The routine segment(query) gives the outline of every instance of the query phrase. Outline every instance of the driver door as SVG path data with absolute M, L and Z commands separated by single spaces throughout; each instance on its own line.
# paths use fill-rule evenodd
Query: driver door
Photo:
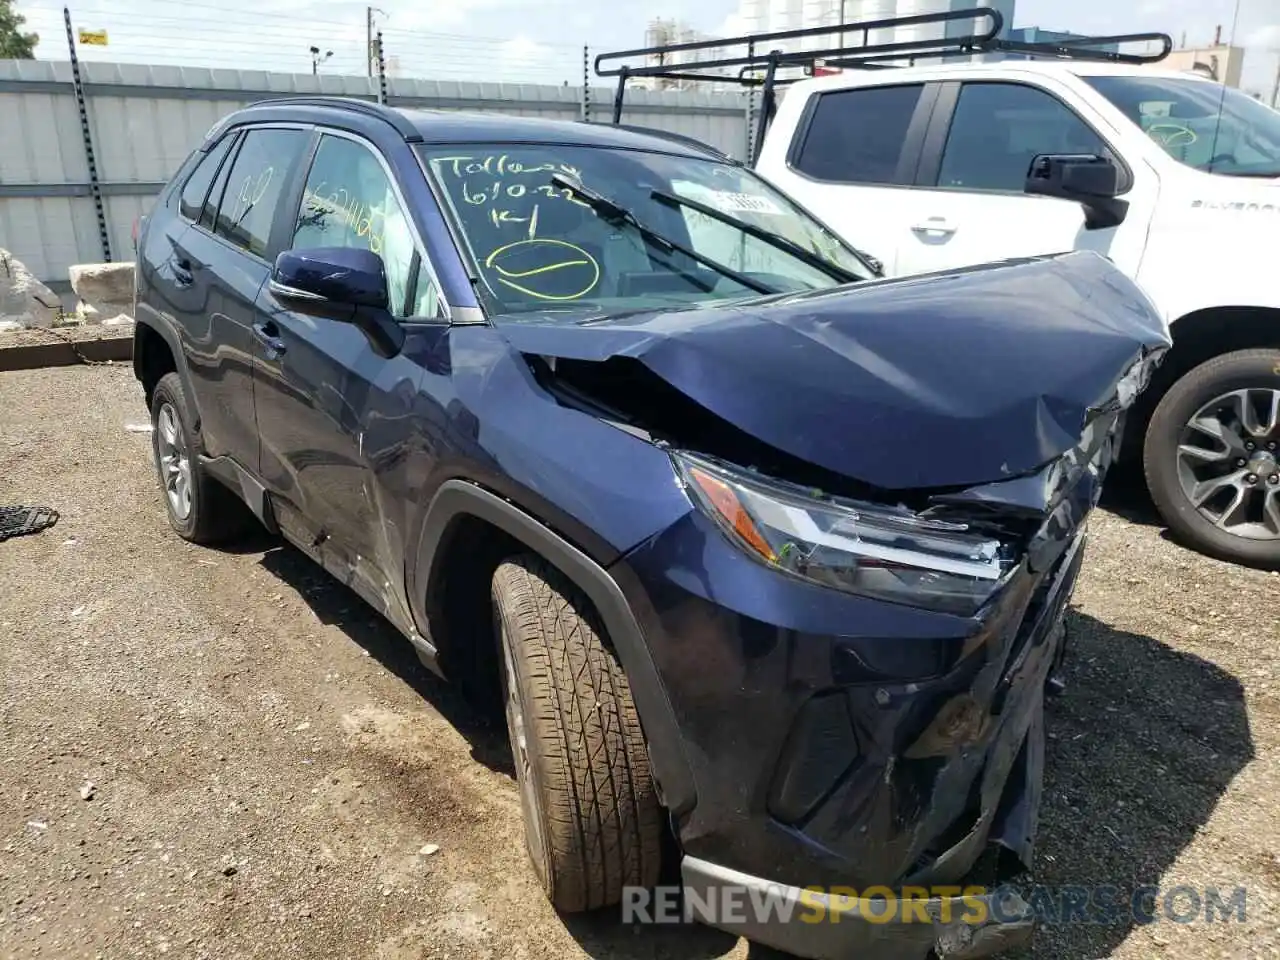
M 1050 89 L 1026 83 L 998 81 L 946 83 L 939 96 L 927 142 L 943 144 L 941 150 L 922 160 L 919 186 L 902 193 L 910 214 L 896 256 L 898 274 L 916 274 L 1014 258 L 1089 249 L 1109 257 L 1129 276 L 1136 275 L 1158 184 L 1153 171 L 1126 167 L 1099 131 L 1099 124 L 1087 120 Z M 1024 194 L 1024 185 L 1034 156 L 1053 153 L 1107 156 L 1128 171 L 1130 209 L 1125 221 L 1117 227 L 1089 230 L 1079 202 Z
M 259 298 L 260 331 L 265 347 L 256 365 L 255 388 L 260 473 L 272 496 L 278 520 L 296 542 L 313 546 L 326 566 L 352 584 L 358 579 L 382 596 L 386 582 L 399 583 L 403 565 L 389 554 L 383 525 L 397 505 L 384 503 L 378 477 L 384 466 L 396 462 L 412 439 L 404 424 L 425 372 L 406 352 L 390 358 L 379 353 L 359 326 L 290 311 L 273 297 L 267 284 Z M 299 195 L 290 209 L 281 249 L 294 250 L 324 247 L 359 247 L 380 255 L 387 275 L 390 310 L 396 318 L 433 316 L 436 311 L 435 288 L 419 278 L 422 262 L 393 175 L 372 143 L 337 131 L 321 131 Z

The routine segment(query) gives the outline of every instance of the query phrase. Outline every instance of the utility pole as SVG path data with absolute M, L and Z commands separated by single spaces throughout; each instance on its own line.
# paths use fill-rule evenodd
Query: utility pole
M 371 78 L 375 76 L 378 53 L 375 41 L 374 13 L 389 16 L 385 11 L 373 6 L 366 6 L 366 46 L 367 76 Z
M 375 43 L 378 85 L 377 103 L 384 105 L 388 104 L 388 95 L 386 69 L 382 34 L 380 30 L 375 34 L 374 44 Z
M 1274 49 L 1277 55 L 1277 62 L 1276 73 L 1271 96 L 1271 106 L 1275 109 L 1280 109 L 1280 46 Z

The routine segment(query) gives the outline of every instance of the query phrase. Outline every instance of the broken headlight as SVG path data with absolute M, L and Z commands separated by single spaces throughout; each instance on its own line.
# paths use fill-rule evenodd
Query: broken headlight
M 774 568 L 824 586 L 867 597 L 967 616 L 973 615 L 1000 586 L 1014 564 L 1014 550 L 991 535 L 971 529 L 969 524 L 921 517 L 907 510 L 837 499 L 791 484 L 766 478 L 705 458 L 676 452 L 672 457 L 682 482 L 694 503 L 714 520 L 728 536 L 754 556 Z

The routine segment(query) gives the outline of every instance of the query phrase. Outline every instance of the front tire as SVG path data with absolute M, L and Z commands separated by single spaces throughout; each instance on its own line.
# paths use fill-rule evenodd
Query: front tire
M 552 904 L 561 912 L 578 912 L 620 903 L 626 886 L 650 887 L 657 882 L 660 864 L 661 814 L 650 772 L 647 751 L 625 674 L 604 641 L 604 633 L 588 601 L 555 569 L 537 557 L 520 557 L 500 565 L 492 578 L 492 594 L 509 731 L 525 823 L 526 845 L 538 878 Z
M 1280 400 L 1280 349 L 1251 349 L 1224 354 L 1199 365 L 1174 383 L 1155 409 L 1144 441 L 1144 469 L 1154 503 L 1171 530 L 1194 549 L 1225 560 L 1268 568 L 1280 567 Z

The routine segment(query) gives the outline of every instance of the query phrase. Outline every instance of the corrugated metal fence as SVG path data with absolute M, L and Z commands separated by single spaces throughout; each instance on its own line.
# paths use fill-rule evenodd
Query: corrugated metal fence
M 275 96 L 312 93 L 376 98 L 376 81 L 366 78 L 82 62 L 82 80 L 111 253 L 114 260 L 131 259 L 131 225 L 192 148 L 219 118 L 245 104 Z M 69 265 L 106 260 L 91 192 L 87 158 L 69 62 L 0 61 L 0 247 L 8 249 L 55 290 L 66 292 Z M 591 87 L 589 108 L 584 102 L 583 87 L 390 79 L 388 102 L 395 106 L 478 111 L 562 119 L 610 120 L 613 90 Z M 746 153 L 747 100 L 740 94 L 629 90 L 625 121 L 696 137 L 736 157 Z

